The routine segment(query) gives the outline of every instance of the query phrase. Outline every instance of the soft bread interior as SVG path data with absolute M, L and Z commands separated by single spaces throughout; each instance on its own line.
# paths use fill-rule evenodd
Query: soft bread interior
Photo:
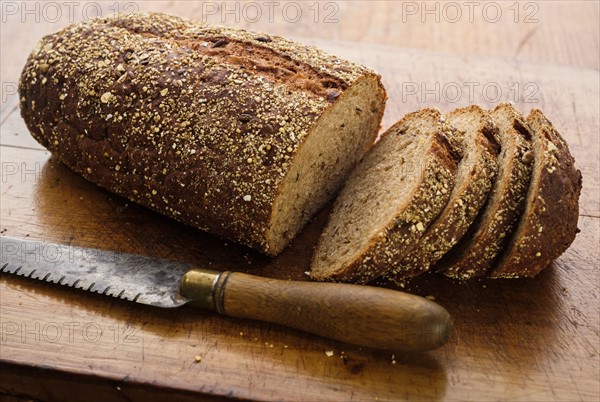
M 410 203 L 424 173 L 424 163 L 422 159 L 431 141 L 431 133 L 435 126 L 426 120 L 420 122 L 412 122 L 397 126 L 388 134 L 381 139 L 352 174 L 338 198 L 313 259 L 312 266 L 312 276 L 320 278 L 328 277 L 342 270 L 351 263 L 359 258 L 371 242 L 375 241 L 397 217 L 400 212 Z
M 311 133 L 301 146 L 292 163 L 289 171 L 283 181 L 273 207 L 271 225 L 266 234 L 267 242 L 271 254 L 278 254 L 296 235 L 317 210 L 332 198 L 355 165 L 372 145 L 377 135 L 385 101 L 385 93 L 376 76 L 368 76 L 360 79 L 342 94 L 339 99 L 320 116 Z
M 480 161 L 480 150 L 476 144 L 477 138 L 480 134 L 480 129 L 482 124 L 481 115 L 463 109 L 459 109 L 446 115 L 448 123 L 458 130 L 458 135 L 460 136 L 461 152 L 463 157 L 458 165 L 456 183 L 451 196 L 451 200 L 448 204 L 449 206 L 453 205 L 454 195 L 462 195 L 464 190 L 464 186 L 470 184 L 470 177 L 474 168 Z

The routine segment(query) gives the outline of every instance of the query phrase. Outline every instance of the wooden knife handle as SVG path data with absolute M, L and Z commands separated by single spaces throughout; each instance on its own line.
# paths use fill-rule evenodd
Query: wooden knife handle
M 192 300 L 192 305 L 213 310 L 226 316 L 259 320 L 284 325 L 329 338 L 355 345 L 394 351 L 422 351 L 437 348 L 447 342 L 451 331 L 451 319 L 449 313 L 441 306 L 424 298 L 393 290 L 360 285 L 332 283 L 286 281 L 259 277 L 241 273 L 221 272 L 196 269 L 188 272 L 182 279 L 181 293 Z

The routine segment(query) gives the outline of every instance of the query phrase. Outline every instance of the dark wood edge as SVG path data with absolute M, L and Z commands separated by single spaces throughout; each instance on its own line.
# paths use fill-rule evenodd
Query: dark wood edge
M 0 401 L 5 396 L 16 398 L 28 398 L 46 402 L 63 401 L 83 402 L 128 401 L 158 402 L 167 401 L 177 401 L 188 402 L 201 400 L 210 402 L 231 401 L 231 397 L 192 392 L 149 383 L 131 381 L 126 378 L 122 380 L 117 380 L 100 376 L 72 372 L 60 371 L 46 367 L 0 362 Z

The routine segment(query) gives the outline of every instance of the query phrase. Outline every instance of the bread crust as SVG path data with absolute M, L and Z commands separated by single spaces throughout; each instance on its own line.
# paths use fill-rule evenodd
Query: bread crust
M 21 113 L 34 138 L 51 151 L 65 164 L 91 181 L 109 190 L 185 223 L 260 250 L 268 255 L 276 254 L 265 238 L 275 213 L 272 208 L 290 166 L 305 140 L 323 113 L 340 99 L 351 85 L 368 77 L 379 81 L 379 76 L 366 68 L 283 38 L 228 28 L 213 27 L 162 14 L 152 13 L 95 19 L 74 25 L 42 39 L 26 63 L 20 81 Z M 382 105 L 375 105 L 372 118 L 381 120 Z M 377 132 L 373 131 L 365 141 L 373 143 Z
M 534 277 L 570 246 L 578 232 L 577 224 L 579 207 L 578 202 L 582 186 L 582 174 L 574 165 L 574 160 L 564 139 L 539 109 L 533 109 L 527 117 L 527 122 L 532 130 L 534 163 L 531 183 L 527 195 L 525 209 L 514 234 L 495 267 L 488 275 L 493 278 Z
M 484 275 L 489 271 L 501 250 L 505 247 L 525 206 L 525 198 L 531 177 L 532 157 L 530 142 L 531 133 L 522 115 L 509 103 L 499 104 L 490 114 L 500 130 L 499 140 L 502 151 L 502 156 L 501 160 L 504 166 L 500 170 L 486 204 L 463 238 L 435 265 L 434 270 L 443 272 L 447 276 L 460 279 L 466 279 Z
M 365 283 L 384 274 L 392 268 L 402 256 L 404 251 L 418 240 L 427 226 L 443 209 L 448 199 L 450 191 L 454 183 L 458 155 L 452 147 L 448 138 L 453 134 L 454 129 L 443 121 L 442 115 L 436 109 L 424 109 L 407 115 L 384 133 L 382 138 L 398 134 L 399 128 L 406 120 L 422 115 L 427 115 L 439 122 L 439 128 L 431 140 L 430 146 L 423 158 L 424 163 L 422 179 L 412 196 L 409 205 L 404 209 L 397 211 L 395 219 L 387 224 L 378 236 L 371 238 L 364 251 L 355 259 L 336 272 L 319 273 L 312 269 L 311 277 L 316 280 L 342 281 L 346 282 Z M 321 243 L 328 240 L 322 235 L 317 248 L 321 247 Z M 381 141 L 369 152 L 373 152 L 381 145 Z M 311 266 L 315 267 L 316 252 Z
M 458 178 L 450 196 L 447 204 L 435 220 L 427 229 L 421 238 L 402 259 L 394 264 L 394 268 L 387 273 L 386 277 L 399 284 L 403 284 L 406 280 L 427 271 L 434 264 L 463 237 L 486 201 L 497 172 L 497 154 L 499 149 L 496 137 L 497 129 L 486 112 L 477 106 L 471 106 L 455 110 L 448 115 L 464 115 L 471 114 L 476 115 L 480 122 L 480 127 L 476 136 L 473 141 L 466 142 L 461 138 L 464 134 L 455 139 L 456 146 L 462 146 L 464 156 L 467 152 L 464 146 L 474 146 L 473 150 L 467 151 L 476 155 L 475 163 L 467 167 L 468 171 L 462 180 Z M 468 163 L 465 155 L 458 165 Z

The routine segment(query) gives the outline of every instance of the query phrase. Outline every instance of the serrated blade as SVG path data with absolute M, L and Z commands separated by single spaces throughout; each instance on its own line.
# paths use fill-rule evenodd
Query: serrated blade
M 190 301 L 181 295 L 179 289 L 181 277 L 194 266 L 186 263 L 137 255 L 37 241 L 18 239 L 4 236 L 0 238 L 0 273 L 16 275 L 71 287 L 153 306 L 167 308 L 178 307 Z

